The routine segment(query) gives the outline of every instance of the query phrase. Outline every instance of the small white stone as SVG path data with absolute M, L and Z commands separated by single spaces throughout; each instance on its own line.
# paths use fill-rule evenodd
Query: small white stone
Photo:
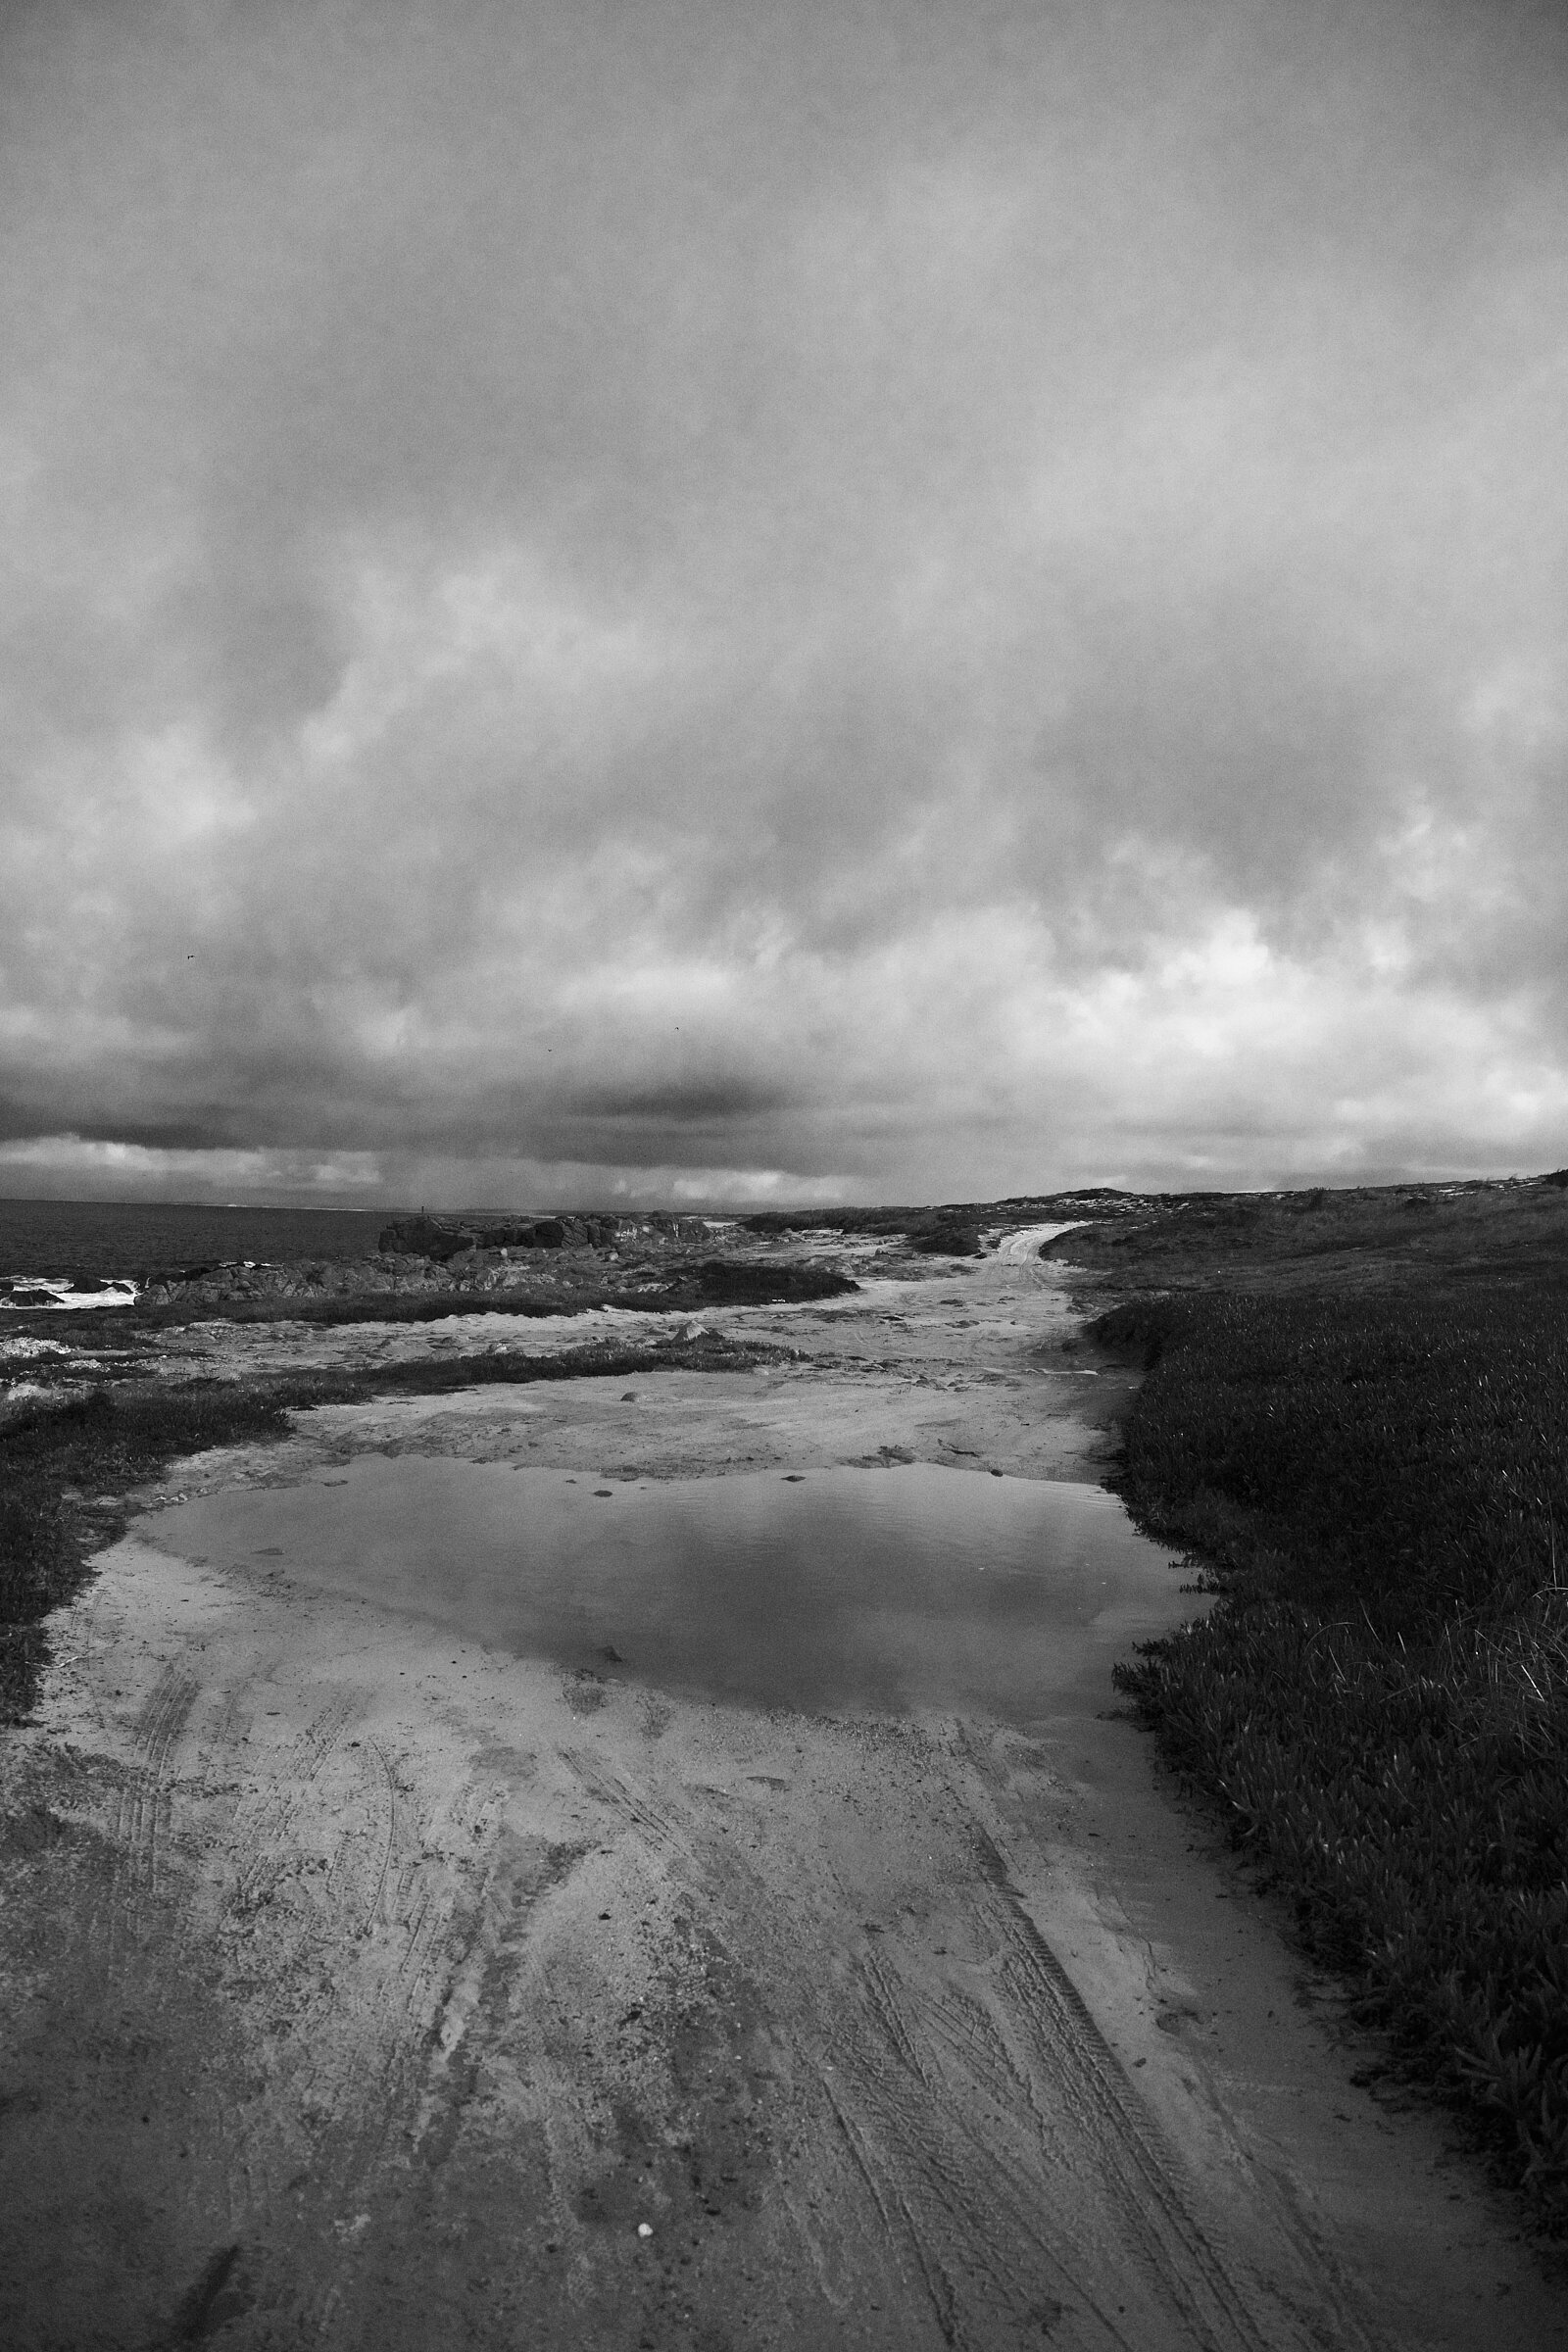
M 640 2238 L 650 2238 L 653 2234 L 652 2226 L 645 2222 L 638 2224 L 637 2233 Z

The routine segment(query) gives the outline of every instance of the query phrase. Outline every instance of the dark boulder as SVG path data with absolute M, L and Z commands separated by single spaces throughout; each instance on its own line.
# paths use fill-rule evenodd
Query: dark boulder
M 807 1264 L 751 1263 L 709 1259 L 685 1270 L 670 1287 L 684 1304 L 737 1304 L 808 1301 L 839 1297 L 857 1291 L 859 1285 L 837 1270 Z
M 473 1245 L 469 1237 L 456 1221 L 421 1215 L 401 1219 L 383 1229 L 378 1238 L 378 1249 L 384 1252 L 421 1256 L 443 1260 Z

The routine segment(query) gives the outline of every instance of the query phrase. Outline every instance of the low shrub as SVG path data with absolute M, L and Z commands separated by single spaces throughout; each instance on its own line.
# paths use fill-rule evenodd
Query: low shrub
M 815 1301 L 845 1296 L 859 1290 L 857 1282 L 834 1269 L 803 1263 L 712 1259 L 686 1266 L 640 1297 L 630 1293 L 618 1295 L 613 1303 L 678 1311 L 690 1311 L 709 1305 Z
M 910 1248 L 916 1252 L 928 1254 L 945 1254 L 969 1257 L 983 1255 L 983 1242 L 978 1227 L 959 1223 L 938 1225 L 910 1236 Z

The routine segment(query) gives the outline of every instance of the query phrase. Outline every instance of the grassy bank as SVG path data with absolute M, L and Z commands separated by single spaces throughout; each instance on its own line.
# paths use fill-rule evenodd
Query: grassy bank
M 287 1415 L 274 1401 L 223 1385 L 205 1383 L 164 1393 L 102 1390 L 22 1415 L 0 1432 L 0 1721 L 15 1721 L 27 1711 L 48 1647 L 40 1620 L 76 1592 L 87 1578 L 86 1558 L 119 1528 L 121 1490 L 149 1480 L 168 1460 L 212 1446 L 283 1434 Z
M 425 1358 L 368 1369 L 332 1369 L 242 1384 L 196 1382 L 175 1387 L 133 1380 L 31 1407 L 0 1427 L 0 1723 L 23 1721 L 32 1705 L 49 1645 L 41 1619 L 79 1591 L 90 1575 L 87 1561 L 121 1533 L 128 1515 L 127 1492 L 150 1481 L 172 1460 L 219 1446 L 281 1438 L 297 1409 L 399 1394 L 440 1395 L 466 1388 L 650 1373 L 662 1370 L 735 1370 L 772 1354 L 708 1334 L 636 1348 L 602 1343 L 537 1356 L 514 1352 Z
M 1391 1287 L 1419 1290 L 1469 1285 L 1568 1288 L 1568 1187 L 1560 1173 L 1535 1180 L 1299 1191 L 1280 1194 L 1196 1194 L 1121 1198 L 1114 1216 L 1089 1210 L 1096 1222 L 1049 1243 L 1043 1254 L 1114 1284 L 1116 1291 L 1211 1287 L 1218 1279 L 1229 1291 L 1293 1289 L 1311 1293 Z
M 1126 1304 L 1091 1327 L 1101 1341 L 1143 1350 L 1150 1368 L 1128 1423 L 1121 1485 L 1138 1523 L 1208 1562 L 1224 1595 L 1213 1613 L 1118 1672 L 1171 1758 L 1218 1800 L 1293 1899 L 1305 1941 L 1350 1980 L 1359 2014 L 1388 2031 L 1395 2063 L 1430 2079 L 1465 2105 L 1546 2214 L 1568 2225 L 1568 1323 L 1560 1291 L 1463 1282 L 1433 1290 L 1397 1283 L 1347 1293 L 1187 1293 Z

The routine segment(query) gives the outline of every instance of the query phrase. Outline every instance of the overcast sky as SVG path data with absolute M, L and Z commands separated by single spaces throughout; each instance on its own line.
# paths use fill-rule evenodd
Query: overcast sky
M 1501 0 L 429 0 L 0 2 L 0 1192 L 468 1203 L 975 1198 L 1086 1181 L 1221 1186 L 1553 1167 L 1568 1159 L 1568 15 Z

